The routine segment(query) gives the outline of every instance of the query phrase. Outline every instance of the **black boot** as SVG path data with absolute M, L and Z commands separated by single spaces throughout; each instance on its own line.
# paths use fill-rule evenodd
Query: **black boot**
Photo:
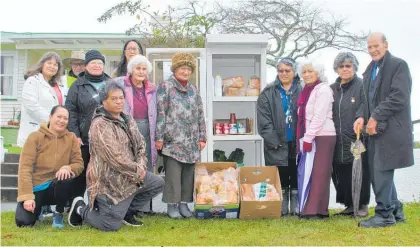
M 376 214 L 376 215 L 366 220 L 359 222 L 358 226 L 361 227 L 370 228 L 374 228 L 383 227 L 392 226 L 396 224 L 395 218 L 393 214 L 391 214 L 386 218 Z
M 282 216 L 288 215 L 289 213 L 289 188 L 284 188 L 286 189 L 282 189 L 283 202 L 282 203 Z
M 395 210 L 394 208 L 393 214 L 397 223 L 402 223 L 406 222 L 405 214 L 404 213 L 403 208 L 403 204 L 401 203 L 398 204 L 400 205 L 395 205 Z
M 299 215 L 298 198 L 298 190 L 296 189 L 292 189 L 290 192 L 290 212 L 292 216 L 295 216 Z

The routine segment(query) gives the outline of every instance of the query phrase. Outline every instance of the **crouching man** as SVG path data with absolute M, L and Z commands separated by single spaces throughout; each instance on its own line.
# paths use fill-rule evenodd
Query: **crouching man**
M 133 226 L 139 226 L 143 224 L 135 219 L 135 214 L 147 204 L 149 204 L 151 199 L 163 191 L 164 179 L 147 171 L 146 146 L 133 118 L 123 113 L 125 96 L 122 86 L 113 81 L 108 81 L 98 94 L 103 106 L 99 106 L 94 114 L 89 134 L 91 158 L 87 170 L 87 189 L 89 197 L 89 205 L 85 204 L 82 197 L 75 198 L 72 203 L 68 218 L 69 224 L 75 226 L 86 223 L 102 231 L 115 231 L 121 228 L 121 223 Z

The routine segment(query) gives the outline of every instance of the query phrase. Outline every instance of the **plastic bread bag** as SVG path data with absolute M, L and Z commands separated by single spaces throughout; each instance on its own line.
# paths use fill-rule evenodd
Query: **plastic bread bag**
M 280 200 L 280 196 L 276 189 L 273 185 L 265 183 L 266 182 L 263 182 L 255 184 L 252 186 L 252 190 L 256 201 L 273 201 Z

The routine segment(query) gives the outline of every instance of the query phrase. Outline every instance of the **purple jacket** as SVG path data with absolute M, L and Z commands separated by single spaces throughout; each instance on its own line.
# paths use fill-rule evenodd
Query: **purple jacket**
M 151 155 L 153 168 L 156 164 L 157 160 L 157 151 L 155 147 L 155 137 L 156 125 L 157 107 L 156 88 L 150 81 L 146 80 L 144 83 L 148 107 L 148 116 L 150 132 L 151 146 Z M 125 86 L 125 95 L 126 103 L 124 109 L 124 113 L 133 116 L 133 90 L 129 75 L 123 77 L 119 77 L 114 80 L 121 83 Z

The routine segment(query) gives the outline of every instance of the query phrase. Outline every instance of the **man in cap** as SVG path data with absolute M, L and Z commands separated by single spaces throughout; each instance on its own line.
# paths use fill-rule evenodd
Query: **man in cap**
M 69 88 L 75 82 L 77 78 L 80 73 L 85 71 L 85 63 L 84 65 L 85 57 L 85 53 L 82 51 L 72 51 L 71 57 L 69 58 L 64 59 L 63 62 L 66 68 L 72 67 L 71 68 L 71 69 L 65 78 L 66 83 L 68 87 Z

